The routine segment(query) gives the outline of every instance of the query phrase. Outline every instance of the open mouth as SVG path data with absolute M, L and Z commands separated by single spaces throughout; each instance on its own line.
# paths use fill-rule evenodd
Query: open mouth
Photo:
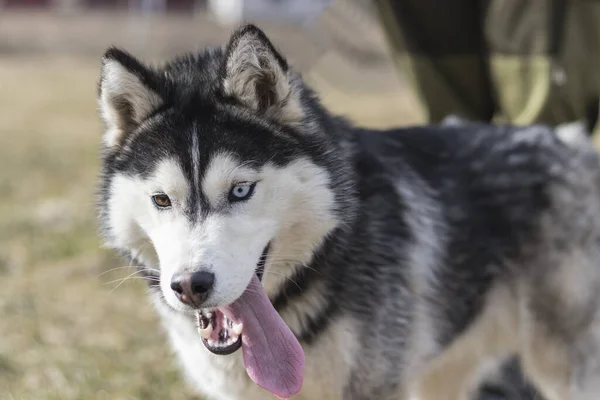
M 297 394 L 302 386 L 305 361 L 304 352 L 299 341 L 272 304 L 260 280 L 264 273 L 265 262 L 269 251 L 269 245 L 267 245 L 257 263 L 255 272 L 243 293 L 233 303 L 213 309 L 197 311 L 198 330 L 205 346 L 210 352 L 221 355 L 230 354 L 241 348 L 246 373 L 253 382 L 280 398 L 289 398 Z
M 238 350 L 242 345 L 242 339 L 243 323 L 232 315 L 227 316 L 223 311 L 218 308 L 210 310 L 199 310 L 196 314 L 198 331 L 206 348 L 212 353 L 220 355 L 226 355 L 231 354 Z M 269 244 L 267 244 L 260 257 L 255 270 L 259 280 L 262 280 L 265 265 L 269 249 Z
M 206 348 L 214 354 L 224 355 L 231 354 L 239 349 L 242 344 L 242 339 L 241 335 L 243 327 L 242 322 L 235 322 L 225 316 L 225 315 L 217 309 L 213 311 L 198 311 L 197 315 L 198 331 Z

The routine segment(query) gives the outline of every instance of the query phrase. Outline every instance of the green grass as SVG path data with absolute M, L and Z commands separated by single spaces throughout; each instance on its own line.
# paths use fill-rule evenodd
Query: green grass
M 109 270 L 126 264 L 100 247 L 95 224 L 94 193 L 99 162 L 97 154 L 101 135 L 101 126 L 97 118 L 95 96 L 99 63 L 95 60 L 49 57 L 39 58 L 5 58 L 0 61 L 0 399 L 197 399 L 181 379 L 162 330 L 145 294 L 145 284 L 139 280 L 130 280 L 116 288 L 116 281 L 133 271 L 126 269 Z M 418 119 L 414 106 L 399 94 L 385 97 L 346 95 L 327 88 L 323 92 L 325 103 L 335 105 L 336 109 L 372 126 L 384 126 Z M 313 80 L 326 87 L 315 75 Z

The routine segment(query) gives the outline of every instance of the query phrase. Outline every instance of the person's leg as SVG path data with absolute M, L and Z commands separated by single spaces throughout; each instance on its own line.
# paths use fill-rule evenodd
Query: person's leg
M 451 7 L 447 0 L 375 0 L 397 67 L 416 93 L 429 122 L 439 122 L 449 114 L 455 114 L 473 120 L 490 121 L 495 113 L 495 105 L 490 86 L 482 32 L 480 2 L 476 0 L 465 0 L 453 1 Z
M 596 2 L 570 2 L 566 0 L 491 0 L 485 14 L 485 40 L 490 53 L 489 66 L 498 105 L 496 120 L 518 124 L 546 123 L 553 125 L 579 120 L 586 120 L 592 128 L 597 119 L 600 69 L 598 58 L 600 47 L 600 4 Z
M 562 85 L 557 85 L 556 91 L 556 100 L 552 99 L 548 107 L 547 114 L 551 114 L 561 118 L 557 123 L 565 121 L 573 115 L 578 119 L 585 119 L 591 130 L 598 130 L 598 118 L 600 91 L 600 3 L 596 1 L 568 1 L 567 6 L 565 24 L 557 59 L 557 67 L 562 67 L 565 79 Z M 560 106 L 567 103 L 568 106 Z

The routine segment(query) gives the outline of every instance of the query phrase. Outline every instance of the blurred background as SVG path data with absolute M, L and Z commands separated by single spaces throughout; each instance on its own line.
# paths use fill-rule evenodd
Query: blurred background
M 146 284 L 133 276 L 124 281 L 134 270 L 102 248 L 96 232 L 94 193 L 99 164 L 98 153 L 102 128 L 97 115 L 96 94 L 101 55 L 109 45 L 120 45 L 146 61 L 159 62 L 179 53 L 225 43 L 235 25 L 220 24 L 203 0 L 0 0 L 0 399 L 195 399 L 180 378 L 153 309 L 145 295 Z M 391 64 L 385 39 L 369 1 L 338 1 L 308 26 L 273 20 L 260 24 L 332 109 L 366 125 L 381 127 L 420 121 L 419 110 Z
M 598 129 L 600 74 L 600 1 L 537 0 L 274 0 L 0 0 L 0 399 L 197 399 L 180 377 L 155 314 L 145 294 L 146 285 L 131 266 L 101 247 L 96 228 L 94 194 L 99 165 L 99 151 L 102 128 L 97 113 L 96 98 L 101 56 L 109 45 L 119 45 L 145 61 L 159 63 L 180 53 L 226 43 L 232 30 L 245 18 L 257 22 L 332 111 L 365 126 L 379 128 L 440 121 L 451 113 L 473 120 L 505 122 L 520 124 L 584 121 L 591 133 Z

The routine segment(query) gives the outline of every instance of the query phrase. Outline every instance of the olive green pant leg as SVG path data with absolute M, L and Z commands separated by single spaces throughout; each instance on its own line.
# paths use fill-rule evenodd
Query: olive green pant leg
M 475 46 L 468 46 L 457 51 L 440 48 L 419 48 L 419 42 L 430 42 L 430 47 L 437 45 L 431 42 L 432 30 L 437 27 L 426 26 L 431 17 L 423 7 L 416 4 L 424 0 L 375 0 L 396 66 L 415 93 L 426 116 L 428 122 L 438 122 L 451 113 L 473 120 L 490 121 L 494 114 L 495 105 L 491 90 L 486 59 L 480 49 Z M 461 25 L 465 28 L 460 34 L 483 39 L 481 30 L 476 28 L 479 23 L 473 15 L 473 6 L 477 1 L 454 1 L 455 12 L 462 13 L 467 18 L 473 17 L 473 21 Z M 410 21 L 401 21 L 402 13 L 408 9 L 410 13 Z M 429 0 L 423 4 L 436 3 Z
M 593 130 L 598 128 L 598 101 L 600 97 L 600 1 L 577 0 L 568 2 L 565 18 L 565 26 L 561 44 L 555 64 L 555 77 L 552 95 L 543 117 L 552 123 L 567 122 L 574 119 L 595 123 L 589 128 Z
M 475 120 L 491 120 L 520 124 L 541 122 L 554 125 L 575 120 L 595 121 L 597 117 L 600 73 L 600 2 L 580 0 L 483 0 L 477 3 L 486 11 L 480 15 L 481 33 L 474 31 L 473 25 L 457 23 L 454 28 L 458 31 L 468 29 L 470 35 L 482 35 L 484 45 L 480 48 L 456 52 L 411 46 L 411 42 L 423 38 L 431 41 L 436 27 L 419 22 L 419 18 L 432 19 L 421 9 L 413 17 L 416 21 L 400 19 L 398 4 L 409 8 L 420 0 L 375 0 L 381 17 L 397 67 L 416 94 L 430 122 L 436 122 L 453 113 Z M 452 2 L 453 7 L 467 7 L 474 2 Z
M 498 109 L 495 120 L 517 124 L 528 124 L 540 122 L 555 125 L 576 120 L 595 121 L 598 105 L 598 75 L 600 71 L 598 67 L 600 4 L 596 2 L 580 1 L 566 1 L 560 6 L 561 1 L 549 0 L 497 0 L 491 2 L 485 17 L 485 31 L 487 46 L 490 50 L 490 74 L 495 90 Z

